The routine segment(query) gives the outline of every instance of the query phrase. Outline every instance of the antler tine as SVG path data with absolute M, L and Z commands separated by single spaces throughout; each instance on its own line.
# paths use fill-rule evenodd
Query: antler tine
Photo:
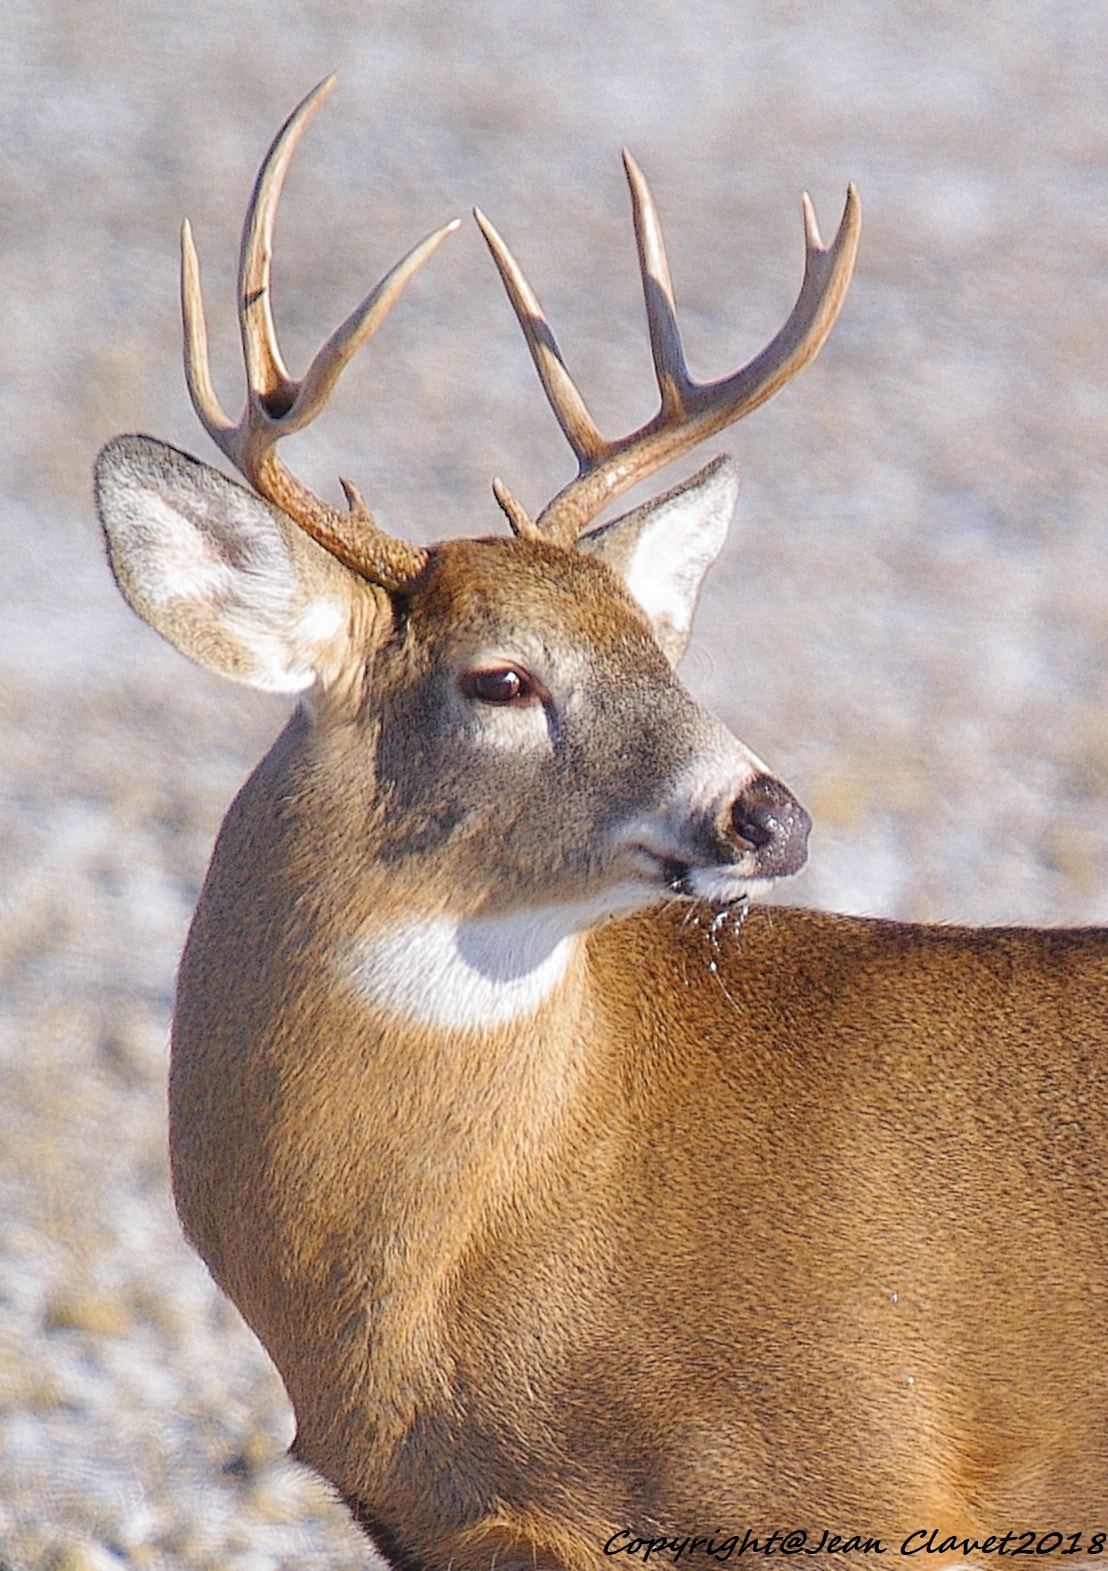
M 388 314 L 411 279 L 437 249 L 444 239 L 460 227 L 461 219 L 454 219 L 428 235 L 399 261 L 335 331 L 317 353 L 300 383 L 295 403 L 286 416 L 286 431 L 298 429 L 310 422 L 327 401 L 343 369 L 360 347 L 373 333 Z
M 350 568 L 385 588 L 398 589 L 412 582 L 426 566 L 426 552 L 395 539 L 379 529 L 357 491 L 343 482 L 350 508 L 345 514 L 314 496 L 282 466 L 275 452 L 279 438 L 306 426 L 322 409 L 346 363 L 385 317 L 408 282 L 448 234 L 459 227 L 456 219 L 419 242 L 380 282 L 322 346 L 300 382 L 289 376 L 280 352 L 271 306 L 270 279 L 275 215 L 287 169 L 299 139 L 336 79 L 333 74 L 315 87 L 290 115 L 273 141 L 259 171 L 244 222 L 239 265 L 239 324 L 247 376 L 247 405 L 237 426 L 227 418 L 212 387 L 198 259 L 187 220 L 183 227 L 181 284 L 186 377 L 193 406 L 209 435 L 252 485 Z
M 296 385 L 286 370 L 280 351 L 272 312 L 271 275 L 274 224 L 285 178 L 297 145 L 321 104 L 333 89 L 337 76 L 333 73 L 317 85 L 291 113 L 277 133 L 258 173 L 247 209 L 241 237 L 238 282 L 238 311 L 248 388 L 271 415 L 283 416 L 296 397 Z
M 611 447 L 598 430 L 566 368 L 556 341 L 540 305 L 524 274 L 496 229 L 480 210 L 475 208 L 474 215 L 491 252 L 522 330 L 548 401 L 571 447 L 583 467 L 607 456 Z
M 707 412 L 720 416 L 712 431 L 743 416 L 769 399 L 819 353 L 840 311 L 854 269 L 861 227 L 861 204 L 853 182 L 848 187 L 843 212 L 833 243 L 824 248 L 811 201 L 806 192 L 801 196 L 805 235 L 805 269 L 801 289 L 789 318 L 768 345 L 743 368 L 726 379 L 695 387 L 695 400 Z
M 622 157 L 632 199 L 633 219 L 652 354 L 661 400 L 662 412 L 668 417 L 679 418 L 683 415 L 685 398 L 694 386 L 688 374 L 676 312 L 674 295 L 657 208 L 645 178 L 629 151 L 623 149 Z
M 842 217 L 832 246 L 823 247 L 811 202 L 804 195 L 805 267 L 801 289 L 787 321 L 766 347 L 735 374 L 708 384 L 696 383 L 687 372 L 659 218 L 648 184 L 632 158 L 625 153 L 651 346 L 662 404 L 655 416 L 636 431 L 618 440 L 606 440 L 593 424 L 562 362 L 551 332 L 523 276 L 491 226 L 480 220 L 518 317 L 548 397 L 578 459 L 579 474 L 552 499 L 533 526 L 547 538 L 570 545 L 605 506 L 659 468 L 764 403 L 818 353 L 836 319 L 850 281 L 860 233 L 860 203 L 854 185 L 849 185 Z
M 227 444 L 235 429 L 234 424 L 224 412 L 215 393 L 211 378 L 206 320 L 200 278 L 199 262 L 189 221 L 185 218 L 181 230 L 181 305 L 183 329 L 184 364 L 187 385 L 193 407 L 208 435 L 230 457 Z

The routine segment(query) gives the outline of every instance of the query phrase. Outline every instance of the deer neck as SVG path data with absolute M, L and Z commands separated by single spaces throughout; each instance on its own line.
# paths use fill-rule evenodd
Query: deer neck
M 301 1299 L 304 1325 L 293 1324 L 282 1348 L 267 1334 L 301 1418 L 300 1454 L 314 1465 L 345 1469 L 350 1457 L 374 1456 L 387 1473 L 411 1435 L 417 1414 L 434 1408 L 437 1391 L 449 1383 L 456 1285 L 496 1240 L 548 1206 L 567 1156 L 582 1137 L 594 1097 L 594 1007 L 584 937 L 545 920 L 420 918 L 372 929 L 335 963 L 336 1019 L 341 1021 L 326 1074 L 328 1096 L 348 1110 L 331 1121 L 324 1152 L 310 1082 L 303 1084 L 303 1107 L 289 1110 L 306 1159 L 289 1219 L 288 1237 L 304 1239 L 304 1206 L 315 1209 L 315 1257 L 285 1303 Z M 335 1434 L 315 1435 L 310 1428 L 321 1373 L 315 1359 L 303 1364 L 304 1326 L 337 1303 L 349 1306 L 332 1330 Z M 365 1477 L 347 1479 L 350 1493 L 365 1492 Z
M 425 908 L 408 892 L 399 898 L 394 866 L 368 855 L 324 920 L 297 873 L 306 864 L 352 868 L 348 843 L 324 809 L 302 824 L 292 804 L 315 795 L 290 782 L 289 752 L 304 723 L 296 720 L 228 817 L 182 966 L 171 1095 L 178 1201 L 185 1227 L 272 1352 L 302 1414 L 316 1408 L 310 1392 L 323 1373 L 303 1359 L 326 1312 L 335 1358 L 327 1373 L 347 1424 L 372 1411 L 380 1445 L 397 1441 L 436 1366 L 441 1324 L 457 1269 L 515 1208 L 539 1205 L 594 1101 L 596 1029 L 586 930 L 612 901 L 462 917 Z M 244 864 L 266 899 L 245 901 L 238 879 Z M 201 1175 L 223 1174 L 218 1206 Z M 303 1439 L 317 1465 L 323 1439 Z M 208 928 L 232 934 L 217 950 Z M 219 977 L 234 977 L 232 1008 Z M 359 1406 L 368 1386 L 384 1396 Z M 279 1164 L 281 1184 L 267 1176 Z

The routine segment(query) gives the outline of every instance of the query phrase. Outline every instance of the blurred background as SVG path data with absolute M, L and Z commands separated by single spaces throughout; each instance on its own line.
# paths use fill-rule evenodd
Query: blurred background
M 181 1567 L 255 1571 L 364 1567 L 370 1554 L 322 1487 L 281 1457 L 292 1424 L 267 1361 L 177 1235 L 163 1156 L 165 1046 L 175 964 L 216 827 L 235 788 L 282 724 L 283 706 L 195 671 L 138 623 L 113 589 L 88 496 L 91 459 L 114 432 L 145 429 L 216 462 L 189 409 L 180 369 L 175 250 L 180 218 L 191 216 L 203 260 L 217 384 L 236 412 L 242 395 L 232 295 L 240 218 L 258 160 L 287 110 L 326 72 L 342 74 L 294 164 L 279 224 L 274 294 L 287 359 L 295 372 L 367 287 L 422 233 L 479 202 L 518 252 L 602 429 L 628 431 L 655 407 L 619 146 L 632 147 L 659 200 L 694 374 L 723 375 L 763 345 L 786 315 L 800 281 L 802 188 L 832 234 L 848 178 L 858 182 L 866 214 L 860 262 L 842 318 L 817 364 L 721 443 L 744 468 L 739 520 L 703 599 L 685 678 L 794 788 L 815 817 L 811 866 L 781 898 L 855 912 L 943 921 L 1077 923 L 1108 919 L 1108 369 L 1108 32 L 1097 0 L 837 0 L 174 0 L 5 0 L 0 12 L 0 1353 L 0 1562 L 11 1571 Z M 286 445 L 291 467 L 331 498 L 339 471 L 355 479 L 386 526 L 414 540 L 500 528 L 488 481 L 499 472 L 534 511 L 572 470 L 478 232 L 468 222 L 420 276 L 314 428 Z

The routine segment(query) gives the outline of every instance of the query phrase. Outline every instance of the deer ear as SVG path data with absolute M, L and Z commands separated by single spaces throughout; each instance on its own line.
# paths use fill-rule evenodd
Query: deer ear
M 215 469 L 166 444 L 144 436 L 122 436 L 107 444 L 95 463 L 95 495 L 111 566 L 122 593 L 136 612 L 183 654 L 209 669 L 258 688 L 280 692 L 302 691 L 339 662 L 347 646 L 351 616 L 351 575 L 277 509 Z
M 727 457 L 719 457 L 683 484 L 579 540 L 577 548 L 603 561 L 618 574 L 650 620 L 657 639 L 671 663 L 676 664 L 687 646 L 693 613 L 704 575 L 721 550 L 734 511 L 739 485 L 738 467 Z

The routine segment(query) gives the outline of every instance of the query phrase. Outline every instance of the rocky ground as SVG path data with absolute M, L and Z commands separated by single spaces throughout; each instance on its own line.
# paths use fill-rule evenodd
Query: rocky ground
M 239 215 L 260 153 L 289 106 L 336 65 L 342 78 L 294 167 L 278 237 L 277 305 L 293 367 L 416 236 L 479 201 L 528 267 L 602 427 L 623 431 L 650 413 L 652 396 L 618 149 L 627 142 L 650 175 L 664 217 L 694 371 L 721 375 L 762 344 L 786 313 L 800 273 L 799 190 L 808 186 L 830 231 L 849 177 L 861 187 L 867 226 L 852 295 L 827 351 L 796 385 L 726 439 L 745 471 L 739 528 L 709 584 L 686 669 L 689 683 L 792 784 L 816 817 L 812 864 L 786 898 L 856 911 L 960 921 L 1081 922 L 1108 918 L 1108 368 L 1108 38 L 1096 0 L 817 4 L 815 0 L 463 0 L 176 0 L 8 0 L 0 13 L 0 1156 L 0 1562 L 11 1571 L 200 1568 L 240 1571 L 365 1567 L 369 1552 L 322 1487 L 281 1457 L 292 1423 L 268 1362 L 177 1235 L 165 1173 L 163 1080 L 173 969 L 216 826 L 236 785 L 280 724 L 281 706 L 210 680 L 163 647 L 125 611 L 103 563 L 87 492 L 98 444 L 121 429 L 146 429 L 212 458 L 186 404 L 177 350 L 175 232 L 187 212 L 202 247 L 220 388 L 238 403 L 231 292 Z M 497 527 L 487 481 L 497 471 L 533 506 L 565 479 L 570 465 L 473 227 L 438 256 L 348 379 L 320 427 L 289 444 L 295 468 L 331 496 L 339 469 L 360 483 L 386 525 L 414 539 Z

